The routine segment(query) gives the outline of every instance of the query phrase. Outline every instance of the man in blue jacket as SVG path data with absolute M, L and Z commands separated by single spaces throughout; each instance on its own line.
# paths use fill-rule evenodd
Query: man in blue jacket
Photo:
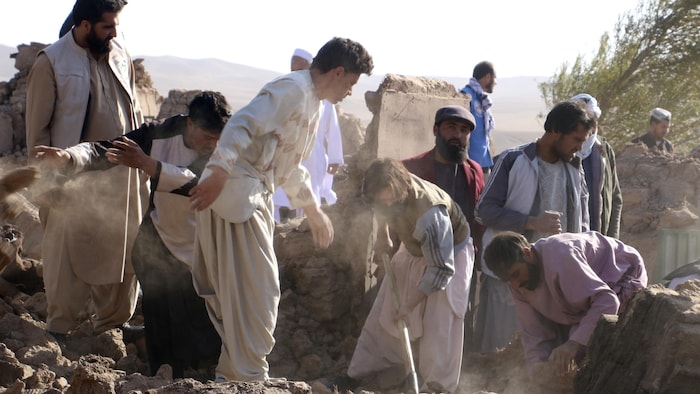
M 496 83 L 496 74 L 492 63 L 483 61 L 474 66 L 473 75 L 468 84 L 459 92 L 471 95 L 470 110 L 475 119 L 476 124 L 472 133 L 470 134 L 468 154 L 470 158 L 480 164 L 483 170 L 485 176 L 488 176 L 494 163 L 492 157 L 490 147 L 492 137 L 491 136 L 494 126 L 494 119 L 490 109 L 492 105 L 492 101 L 488 94 L 492 93 Z

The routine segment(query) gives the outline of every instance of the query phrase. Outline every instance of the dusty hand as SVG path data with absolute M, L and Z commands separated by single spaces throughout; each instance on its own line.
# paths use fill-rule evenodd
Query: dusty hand
M 378 227 L 375 243 L 373 249 L 375 254 L 381 256 L 385 254 L 389 255 L 393 251 L 394 245 L 390 235 L 388 226 L 385 221 L 381 219 L 377 216 L 374 217 L 377 219 Z
M 554 371 L 557 376 L 562 376 L 575 370 L 576 366 L 574 359 L 581 345 L 574 341 L 570 340 L 563 344 L 552 350 L 548 361 L 552 364 Z
M 122 141 L 116 140 L 112 143 L 118 148 L 109 148 L 106 153 L 107 160 L 113 163 L 127 166 L 133 168 L 138 168 L 143 170 L 152 176 L 155 175 L 155 168 L 157 164 L 157 161 L 145 154 L 139 145 L 132 140 L 126 137 L 122 137 Z
M 530 229 L 539 232 L 554 234 L 558 234 L 562 232 L 561 223 L 560 219 L 563 214 L 561 212 L 553 211 L 546 211 L 535 217 L 529 217 L 526 226 Z
M 331 220 L 328 217 L 320 208 L 315 205 L 311 205 L 303 208 L 305 214 L 310 228 L 312 232 L 314 243 L 321 248 L 328 248 L 333 241 L 334 231 Z
M 229 175 L 221 168 L 216 166 L 212 166 L 210 175 L 196 186 L 190 190 L 190 207 L 191 209 L 200 211 L 205 209 L 211 205 L 216 200 L 220 194 Z
M 50 168 L 59 169 L 65 168 L 71 161 L 71 156 L 65 150 L 60 148 L 42 145 L 37 145 L 32 150 L 30 157 L 33 161 L 48 165 Z

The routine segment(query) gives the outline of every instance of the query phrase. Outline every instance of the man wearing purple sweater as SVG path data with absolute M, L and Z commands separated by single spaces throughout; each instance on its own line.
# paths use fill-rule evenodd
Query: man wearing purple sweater
M 598 319 L 604 314 L 617 314 L 623 310 L 633 295 L 647 286 L 647 275 L 642 258 L 637 250 L 615 239 L 593 231 L 580 233 L 564 233 L 543 238 L 532 244 L 521 234 L 507 231 L 496 235 L 485 249 L 484 259 L 488 267 L 502 280 L 509 283 L 522 331 L 521 338 L 529 375 L 539 375 L 543 367 L 549 367 L 556 375 L 563 375 L 571 371 L 584 354 Z

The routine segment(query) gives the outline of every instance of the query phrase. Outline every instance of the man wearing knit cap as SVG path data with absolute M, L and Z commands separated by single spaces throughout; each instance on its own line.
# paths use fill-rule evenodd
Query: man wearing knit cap
M 650 118 L 649 127 L 647 133 L 641 136 L 635 138 L 630 142 L 637 143 L 644 143 L 650 150 L 653 149 L 669 153 L 673 153 L 673 145 L 665 136 L 670 132 L 671 118 L 671 112 L 662 108 L 657 108 L 652 110 Z
M 467 155 L 468 140 L 477 123 L 468 109 L 460 105 L 450 105 L 439 108 L 436 112 L 434 125 L 432 130 L 435 137 L 435 145 L 432 149 L 413 157 L 402 161 L 409 171 L 423 179 L 435 184 L 448 193 L 453 200 L 460 206 L 470 226 L 472 240 L 478 253 L 481 249 L 481 238 L 483 231 L 483 226 L 475 220 L 474 208 L 484 186 L 484 177 L 481 166 Z M 471 284 L 469 288 L 469 307 L 465 321 L 465 343 L 469 349 L 472 345 L 473 335 L 472 313 L 475 303 L 476 276 L 475 267 L 471 267 L 467 275 Z

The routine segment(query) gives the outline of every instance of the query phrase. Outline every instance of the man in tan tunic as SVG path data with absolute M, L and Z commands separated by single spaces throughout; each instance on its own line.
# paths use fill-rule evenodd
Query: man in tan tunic
M 97 333 L 121 326 L 131 318 L 136 305 L 138 286 L 130 261 L 131 249 L 142 215 L 139 193 L 140 183 L 137 171 L 120 166 L 103 172 L 87 173 L 68 179 L 61 188 L 45 193 L 40 211 L 44 232 L 42 251 L 45 284 L 48 307 L 47 330 L 60 338 L 74 328 L 87 300 L 92 300 L 93 326 Z M 135 95 L 135 81 L 132 61 L 127 51 L 116 39 L 119 13 L 127 2 L 123 0 L 96 1 L 92 0 L 77 0 L 72 11 L 75 23 L 73 30 L 39 53 L 28 78 L 26 123 L 27 145 L 30 150 L 39 144 L 65 148 L 85 141 L 110 140 L 136 128 L 142 121 Z

